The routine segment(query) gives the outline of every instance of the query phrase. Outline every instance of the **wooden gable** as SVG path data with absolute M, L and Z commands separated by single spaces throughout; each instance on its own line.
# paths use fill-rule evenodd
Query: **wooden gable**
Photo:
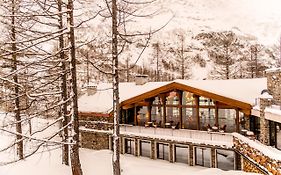
M 221 103 L 227 104 L 228 105 L 234 108 L 236 108 L 248 115 L 251 113 L 252 106 L 250 104 L 226 97 L 196 88 L 178 83 L 174 82 L 161 87 L 160 87 L 148 92 L 146 92 L 142 94 L 126 100 L 122 102 L 120 104 L 123 109 L 130 108 L 134 106 L 134 104 L 142 103 L 145 104 L 147 99 L 158 96 L 160 94 L 167 93 L 171 91 L 176 90 L 187 91 L 197 95 L 212 99 Z

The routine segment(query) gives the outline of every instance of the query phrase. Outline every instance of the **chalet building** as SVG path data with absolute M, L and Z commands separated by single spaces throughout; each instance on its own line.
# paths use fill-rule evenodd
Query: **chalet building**
M 281 68 L 267 70 L 267 78 L 251 79 L 217 80 L 177 80 L 169 82 L 147 82 L 147 76 L 137 76 L 135 82 L 125 83 L 120 83 L 120 134 L 121 153 L 147 157 L 154 159 L 162 159 L 172 162 L 181 162 L 186 164 L 220 168 L 226 170 L 234 169 L 265 174 L 272 174 L 281 175 L 281 130 L 281 82 Z M 112 149 L 112 84 L 102 83 L 94 86 L 87 87 L 84 93 L 79 99 L 79 112 L 81 140 L 81 147 L 96 149 Z

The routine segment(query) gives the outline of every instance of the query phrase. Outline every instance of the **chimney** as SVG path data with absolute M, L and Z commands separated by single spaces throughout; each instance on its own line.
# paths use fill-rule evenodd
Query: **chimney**
M 136 85 L 143 85 L 147 83 L 148 81 L 148 75 L 142 74 L 137 75 L 135 77 L 135 81 Z
M 84 88 L 86 88 L 86 92 L 88 96 L 94 95 L 97 91 L 97 85 L 95 84 L 89 84 Z
M 267 88 L 269 92 L 273 97 L 274 102 L 278 104 L 281 104 L 281 68 L 271 68 L 273 69 L 268 69 L 266 70 L 267 84 Z

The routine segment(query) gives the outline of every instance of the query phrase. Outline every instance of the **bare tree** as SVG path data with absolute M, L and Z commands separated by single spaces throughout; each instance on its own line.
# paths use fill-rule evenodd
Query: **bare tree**
M 253 44 L 255 45 L 251 45 L 249 49 L 250 49 L 250 58 L 247 65 L 249 74 L 251 78 L 259 78 L 263 76 L 264 74 L 264 72 L 267 67 L 260 62 L 259 63 L 258 55 L 264 48 L 262 47 L 265 47 L 259 44 Z
M 220 32 L 202 33 L 196 36 L 197 39 L 203 39 L 204 41 L 203 45 L 205 45 L 206 49 L 208 49 L 209 54 L 210 58 L 214 60 L 215 66 L 213 71 L 212 74 L 214 78 L 225 79 L 227 79 L 234 78 L 238 70 L 237 71 L 237 66 L 235 60 L 235 55 L 237 55 L 239 51 L 239 48 L 241 48 L 241 44 L 239 43 L 239 39 L 236 35 L 236 34 L 230 31 L 226 31 L 224 32 Z

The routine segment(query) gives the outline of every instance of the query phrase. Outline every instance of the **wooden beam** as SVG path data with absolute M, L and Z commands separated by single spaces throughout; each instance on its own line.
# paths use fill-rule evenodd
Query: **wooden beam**
M 153 101 L 151 100 L 150 99 L 148 106 L 147 107 L 148 117 L 147 122 L 151 122 L 151 115 L 152 105 Z
M 182 101 L 183 91 L 178 91 L 179 105 L 179 128 L 182 128 L 183 120 L 183 116 L 182 105 Z
M 196 118 L 197 130 L 200 130 L 200 122 L 199 107 L 199 96 L 198 95 L 194 95 L 195 100 L 196 112 Z
M 141 101 L 145 99 L 154 97 L 162 93 L 162 94 L 170 92 L 176 89 L 178 90 L 187 91 L 197 95 L 212 99 L 216 101 L 218 101 L 228 105 L 233 106 L 236 108 L 248 110 L 251 110 L 252 107 L 251 104 L 250 104 L 233 99 L 216 94 L 189 86 L 174 82 L 169 84 L 168 84 L 155 89 L 137 96 L 124 101 L 120 104 L 123 106 L 123 105 L 132 104 Z
M 239 123 L 240 123 L 239 120 L 240 122 L 239 115 L 239 109 L 235 109 L 236 111 L 236 120 L 235 118 L 236 132 L 239 133 L 240 132 L 240 128 Z
M 133 104 L 130 104 L 122 106 L 122 109 L 126 110 L 132 108 L 134 108 L 135 105 Z
M 162 118 L 163 116 L 162 122 L 163 120 L 162 127 L 166 126 L 165 125 L 166 121 L 166 94 L 160 94 L 160 96 L 162 104 L 163 111 L 163 115 Z
M 125 124 L 128 124 L 129 113 L 127 108 L 125 111 L 126 111 Z
M 134 105 L 134 125 L 137 126 L 138 125 L 137 118 L 137 107 L 138 106 Z
M 215 102 L 215 125 L 218 126 L 219 126 L 219 108 L 216 101 Z

